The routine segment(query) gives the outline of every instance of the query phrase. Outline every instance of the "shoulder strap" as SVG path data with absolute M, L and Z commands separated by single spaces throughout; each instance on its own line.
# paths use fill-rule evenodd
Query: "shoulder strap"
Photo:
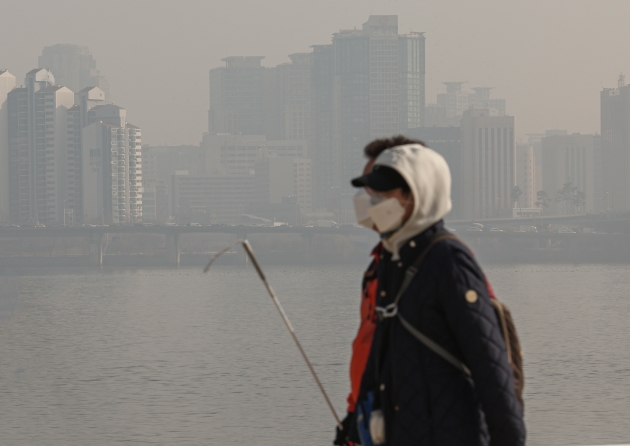
M 394 300 L 397 305 L 401 297 L 408 288 L 426 257 L 434 246 L 438 243 L 444 240 L 451 239 L 457 240 L 457 238 L 446 230 L 442 230 L 433 235 L 423 252 L 418 257 L 411 266 L 407 268 L 402 284 Z
M 397 315 L 403 326 L 405 328 L 418 340 L 428 348 L 467 375 L 471 377 L 471 373 L 465 364 L 445 349 L 418 330 L 398 313 Z
M 446 230 L 436 232 L 432 237 L 424 250 L 414 262 L 406 271 L 403 281 L 393 303 L 382 309 L 378 314 L 382 317 L 391 317 L 396 315 L 405 329 L 420 342 L 432 351 L 468 376 L 472 374 L 465 364 L 438 344 L 422 333 L 398 313 L 398 304 L 400 299 L 411 283 L 417 273 L 419 268 L 428 254 L 435 245 L 440 242 L 447 239 L 460 240 Z

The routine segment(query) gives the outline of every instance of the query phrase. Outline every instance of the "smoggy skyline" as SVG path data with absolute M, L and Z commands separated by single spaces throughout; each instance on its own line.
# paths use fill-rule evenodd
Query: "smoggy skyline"
M 0 67 L 9 70 L 22 85 L 26 71 L 35 68 L 43 47 L 60 43 L 69 43 L 88 46 L 97 62 L 97 68 L 110 82 L 113 102 L 128 109 L 130 120 L 142 127 L 144 144 L 197 144 L 207 129 L 208 93 L 208 70 L 222 65 L 222 57 L 237 55 L 262 55 L 264 67 L 290 61 L 287 54 L 310 51 L 310 45 L 330 43 L 333 34 L 341 29 L 360 28 L 370 14 L 398 14 L 400 32 L 418 31 L 426 33 L 426 103 L 435 103 L 436 94 L 445 91 L 442 81 L 468 81 L 467 87 L 496 86 L 492 96 L 507 99 L 507 113 L 516 117 L 517 136 L 553 128 L 584 133 L 599 132 L 599 93 L 602 87 L 616 87 L 619 72 L 630 74 L 630 62 L 623 55 L 630 33 L 625 17 L 630 5 L 622 1 L 540 1 L 518 2 L 483 1 L 473 2 L 449 1 L 427 4 L 409 1 L 321 0 L 314 2 L 271 0 L 264 3 L 238 0 L 230 2 L 207 2 L 196 0 L 175 3 L 167 2 L 110 0 L 106 6 L 73 0 L 51 2 L 2 0 L 0 6 Z

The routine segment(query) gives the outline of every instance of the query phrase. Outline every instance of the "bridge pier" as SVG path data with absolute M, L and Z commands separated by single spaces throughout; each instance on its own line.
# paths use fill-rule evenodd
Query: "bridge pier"
M 88 240 L 89 246 L 89 262 L 90 266 L 97 267 L 103 267 L 103 233 L 91 233 Z
M 179 234 L 180 233 L 175 233 L 171 234 L 166 234 L 166 245 L 168 260 L 169 265 L 174 267 L 179 268 L 180 264 Z

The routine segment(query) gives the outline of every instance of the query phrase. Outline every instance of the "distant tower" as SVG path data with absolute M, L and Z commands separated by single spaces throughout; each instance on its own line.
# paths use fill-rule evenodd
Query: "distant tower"
M 16 79 L 9 71 L 0 69 L 0 221 L 9 221 L 9 180 L 8 155 L 9 151 L 8 146 L 9 142 L 8 133 L 8 106 L 7 97 L 9 92 L 15 87 Z
M 630 177 L 627 173 L 630 169 L 630 128 L 627 124 L 630 118 L 630 86 L 626 86 L 623 74 L 618 79 L 618 88 L 605 88 L 600 92 L 601 104 L 601 143 L 603 198 L 603 209 L 617 211 L 630 211 Z
M 355 192 L 346 180 L 360 174 L 364 162 L 356 151 L 375 138 L 388 137 L 424 125 L 425 85 L 425 35 L 420 32 L 399 34 L 398 17 L 394 15 L 373 15 L 358 29 L 341 30 L 334 34 L 331 45 L 318 45 L 313 47 L 312 95 L 313 131 L 314 148 L 313 153 L 313 166 L 316 182 L 317 207 L 337 212 L 340 221 L 354 221 L 350 198 Z
M 26 74 L 25 87 L 15 88 L 7 95 L 8 116 L 9 153 L 8 157 L 9 175 L 9 197 L 10 219 L 16 223 L 49 223 L 60 222 L 63 218 L 64 203 L 67 198 L 67 126 L 68 110 L 74 106 L 74 93 L 66 87 L 57 86 L 53 75 L 45 69 L 35 69 Z
M 515 182 L 515 159 L 514 116 L 490 116 L 490 110 L 470 109 L 464 112 L 461 123 L 462 165 L 467 167 L 462 171 L 464 196 L 463 205 L 465 219 L 473 219 L 507 217 L 511 217 L 513 204 L 510 195 Z
M 105 93 L 105 101 L 111 101 L 109 88 L 109 84 L 106 79 L 96 68 L 96 62 L 88 47 L 70 44 L 58 44 L 44 48 L 38 62 L 39 68 L 44 68 L 52 72 L 58 85 L 63 85 L 77 93 L 87 87 L 98 87 Z
M 618 87 L 621 88 L 625 86 L 625 75 L 622 73 L 621 73 L 618 80 Z
M 76 223 L 82 222 L 83 214 L 83 169 L 82 128 L 88 125 L 88 113 L 91 109 L 100 104 L 104 101 L 104 94 L 102 90 L 97 87 L 86 87 L 75 95 L 76 104 L 67 111 L 67 142 L 68 146 L 67 153 L 67 198 L 64 207 L 64 213 L 71 213 L 70 221 Z
M 227 65 L 213 69 L 209 72 L 210 89 L 209 133 L 213 134 L 222 133 L 227 133 L 235 135 L 259 135 L 264 134 L 264 86 L 265 68 L 260 65 L 264 56 L 233 56 L 222 59 Z

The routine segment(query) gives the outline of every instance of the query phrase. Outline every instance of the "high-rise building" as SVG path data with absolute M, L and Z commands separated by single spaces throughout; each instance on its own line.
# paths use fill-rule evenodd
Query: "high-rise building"
M 209 133 L 213 134 L 224 133 L 235 135 L 265 135 L 264 102 L 265 68 L 260 65 L 264 56 L 239 57 L 235 56 L 221 59 L 227 64 L 223 67 L 212 69 L 209 74 L 210 86 Z
M 82 130 L 83 166 L 83 221 L 87 223 L 106 224 L 131 224 L 142 221 L 142 174 L 141 133 L 140 129 L 126 121 L 126 110 L 114 105 L 100 105 L 92 108 L 88 113 L 89 125 Z
M 424 33 L 418 32 L 413 32 L 408 34 L 399 36 L 399 57 L 400 77 L 399 88 L 400 110 L 400 132 L 404 132 L 409 129 L 422 127 L 426 125 L 425 122 L 425 40 Z
M 413 126 L 423 126 L 424 100 L 424 78 L 425 68 L 424 45 L 425 39 L 422 33 L 398 35 L 398 16 L 371 16 L 360 30 L 343 30 L 334 34 L 332 44 L 314 46 L 313 58 L 312 85 L 313 90 L 314 144 L 313 158 L 317 185 L 318 206 L 336 207 L 341 221 L 353 219 L 350 196 L 354 193 L 349 184 L 349 179 L 359 174 L 363 166 L 364 161 L 360 154 L 362 147 L 376 137 L 392 136 Z
M 68 110 L 67 122 L 67 142 L 68 146 L 67 153 L 67 196 L 64 206 L 64 220 L 66 224 L 77 223 L 82 223 L 83 214 L 83 167 L 82 130 L 88 123 L 88 112 L 94 107 L 102 103 L 105 96 L 103 91 L 97 87 L 86 87 L 75 96 L 77 104 Z
M 534 146 L 530 144 L 516 144 L 515 167 L 515 184 L 521 189 L 522 194 L 517 203 L 515 203 L 523 213 L 522 209 L 533 209 L 537 200 L 536 177 L 536 160 Z
M 48 70 L 53 74 L 57 84 L 65 86 L 74 92 L 78 92 L 87 87 L 98 87 L 104 92 L 105 100 L 110 101 L 111 99 L 108 82 L 105 77 L 100 74 L 96 67 L 96 62 L 88 47 L 70 44 L 59 44 L 50 46 L 44 48 L 38 62 L 39 68 L 44 68 Z
M 296 53 L 289 55 L 292 63 L 282 66 L 286 71 L 285 79 L 283 86 L 285 100 L 282 109 L 282 115 L 284 118 L 284 135 L 275 139 L 304 140 L 309 141 L 311 138 L 311 129 L 312 125 L 311 112 L 311 76 L 313 53 Z
M 625 79 L 622 74 L 619 79 L 617 88 L 604 88 L 601 93 L 601 145 L 602 167 L 602 195 L 605 201 L 604 209 L 614 211 L 626 211 L 630 210 L 630 164 L 630 86 L 625 85 Z
M 543 188 L 550 198 L 558 199 L 550 211 L 561 214 L 593 212 L 601 207 L 598 202 L 599 188 L 597 181 L 598 155 L 599 135 L 571 134 L 573 135 L 555 135 L 542 138 L 543 174 Z M 569 189 L 565 186 L 570 183 Z
M 507 217 L 511 217 L 513 204 L 511 198 L 511 190 L 515 184 L 515 158 L 514 117 L 509 116 L 499 117 L 489 116 L 489 110 L 481 110 L 469 109 L 464 112 L 461 124 L 462 150 L 462 165 L 467 167 L 463 169 L 464 211 L 465 218 L 472 219 Z
M 340 195 L 339 190 L 341 183 L 340 164 L 340 154 L 338 136 L 338 114 L 339 110 L 337 96 L 338 91 L 334 81 L 335 77 L 334 50 L 333 45 L 317 45 L 313 47 L 313 65 L 311 77 L 312 107 L 313 130 L 312 135 L 313 148 L 311 158 L 313 163 L 315 207 L 320 208 L 338 210 L 340 206 Z
M 9 205 L 11 221 L 18 223 L 56 223 L 63 221 L 63 211 L 67 195 L 67 112 L 74 104 L 74 93 L 67 88 L 55 85 L 55 80 L 51 73 L 44 69 L 35 69 L 26 74 L 25 87 L 13 89 L 8 95 L 9 129 Z
M 9 92 L 15 87 L 16 81 L 14 76 L 6 70 L 0 70 L 0 221 L 5 222 L 9 221 L 9 160 L 8 156 L 9 150 L 8 121 L 9 115 L 7 97 Z

